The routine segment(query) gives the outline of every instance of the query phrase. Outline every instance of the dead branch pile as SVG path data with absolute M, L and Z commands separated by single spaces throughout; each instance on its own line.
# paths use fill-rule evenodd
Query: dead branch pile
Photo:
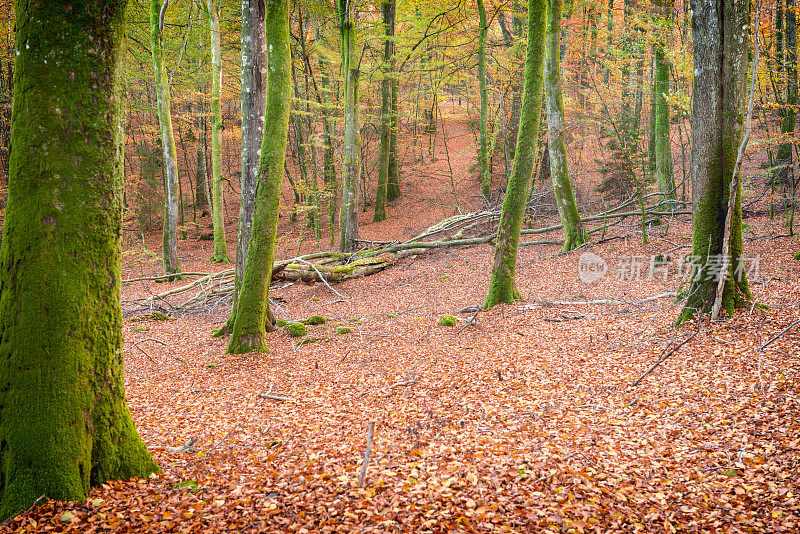
M 332 252 L 319 252 L 275 262 L 272 273 L 272 282 L 325 283 L 335 293 L 330 283 L 372 275 L 394 265 L 400 258 L 434 249 L 457 246 L 468 246 L 492 242 L 495 238 L 500 216 L 500 210 L 492 209 L 468 214 L 457 214 L 441 221 L 405 242 L 383 243 L 380 247 L 367 249 L 351 254 Z M 142 298 L 123 300 L 123 315 L 128 316 L 156 312 L 171 316 L 192 313 L 204 313 L 227 312 L 230 306 L 234 287 L 234 268 L 214 273 L 184 273 L 183 277 L 198 276 L 193 282 Z M 605 213 L 584 218 L 583 223 L 600 222 L 600 226 L 588 230 L 592 233 L 605 230 L 629 217 L 641 217 L 641 211 L 621 211 L 633 202 L 629 201 Z M 646 218 L 654 219 L 688 213 L 684 211 L 664 211 L 671 206 L 659 204 L 645 211 Z M 544 227 L 523 229 L 522 234 L 541 234 L 560 230 L 562 226 L 558 224 Z M 521 245 L 545 244 L 558 244 L 560 240 L 522 242 Z M 130 283 L 147 280 L 154 281 L 164 277 L 146 277 L 126 280 L 122 283 Z

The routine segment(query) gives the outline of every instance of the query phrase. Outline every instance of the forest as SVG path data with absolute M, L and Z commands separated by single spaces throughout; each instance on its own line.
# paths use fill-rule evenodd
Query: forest
M 97 0 L 0 0 L 0 532 L 798 532 L 800 451 L 800 243 L 794 234 L 799 178 L 796 0 Z

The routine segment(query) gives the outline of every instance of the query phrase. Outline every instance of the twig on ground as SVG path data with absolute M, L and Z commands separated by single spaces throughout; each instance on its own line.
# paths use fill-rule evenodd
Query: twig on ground
M 760 346 L 757 350 L 759 352 L 761 351 L 778 339 L 787 332 L 791 329 L 798 324 L 800 324 L 800 320 L 796 320 L 778 334 Z
M 367 467 L 371 456 L 373 444 L 373 437 L 375 425 L 375 421 L 370 421 L 368 427 L 367 442 L 361 467 L 358 477 L 358 488 L 363 488 L 364 479 L 366 474 Z
M 478 314 L 482 311 L 482 307 L 478 306 L 474 313 L 470 318 L 466 320 L 465 324 L 455 333 L 459 334 L 464 330 L 470 325 L 476 323 L 476 319 Z
M 674 347 L 658 360 L 646 371 L 634 381 L 631 385 L 633 387 L 639 385 L 642 380 L 648 375 L 657 367 L 673 355 L 682 347 L 697 336 L 700 330 L 696 331 L 690 336 Z
M 258 394 L 257 396 L 260 398 L 282 402 L 289 401 L 294 401 L 294 399 L 290 397 L 283 396 L 270 394 Z
M 197 436 L 193 436 L 183 445 L 179 447 L 173 447 L 169 446 L 165 447 L 167 451 L 174 452 L 196 452 L 193 446 L 197 440 Z

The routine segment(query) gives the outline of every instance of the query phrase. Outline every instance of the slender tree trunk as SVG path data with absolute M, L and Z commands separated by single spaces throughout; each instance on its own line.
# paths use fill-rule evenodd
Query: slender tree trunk
M 9 190 L 0 257 L 0 495 L 0 522 L 46 498 L 82 501 L 91 488 L 113 478 L 145 477 L 157 469 L 135 428 L 125 401 L 120 300 L 120 256 L 124 160 L 124 73 L 125 1 L 83 2 L 78 10 L 68 4 L 16 2 L 16 69 Z
M 511 157 L 514 157 L 514 151 L 516 147 L 516 141 L 519 128 L 520 113 L 522 100 L 522 85 L 521 80 L 524 76 L 524 42 L 523 38 L 524 18 L 522 14 L 522 7 L 519 0 L 514 0 L 513 30 L 515 38 L 515 65 L 518 63 L 514 76 L 514 81 L 512 91 L 512 104 L 511 117 L 509 125 L 509 130 L 511 134 L 509 142 Z
M 211 62 L 212 70 L 211 82 L 212 86 L 211 99 L 212 145 L 212 210 L 214 241 L 214 250 L 210 260 L 216 262 L 229 262 L 224 224 L 222 178 L 220 159 L 220 138 L 222 126 L 221 104 L 220 106 L 222 77 L 221 62 L 221 50 L 219 20 L 219 13 L 217 0 L 209 0 L 207 5 L 209 21 L 211 44 Z
M 606 26 L 607 34 L 607 38 L 605 55 L 604 68 L 603 81 L 606 86 L 609 82 L 610 66 L 610 58 L 612 50 L 613 40 L 613 18 L 614 0 L 608 0 L 607 21 Z
M 242 22 L 241 45 L 242 52 L 241 105 L 242 127 L 240 185 L 241 189 L 234 284 L 232 299 L 232 312 L 225 326 L 216 333 L 219 335 L 231 332 L 235 323 L 239 293 L 247 259 L 258 179 L 259 153 L 263 137 L 264 116 L 266 103 L 266 86 L 265 79 L 267 51 L 265 39 L 265 4 L 263 0 L 242 0 Z
M 359 130 L 358 103 L 358 88 L 360 59 L 356 58 L 354 49 L 355 33 L 353 7 L 348 0 L 340 0 L 337 4 L 340 22 L 342 71 L 345 78 L 344 134 L 343 181 L 342 202 L 340 220 L 340 251 L 351 252 L 358 248 L 358 186 L 360 171 L 360 151 L 361 142 Z
M 660 41 L 654 45 L 655 51 L 654 65 L 655 69 L 654 84 L 654 123 L 651 127 L 655 133 L 654 146 L 654 155 L 658 190 L 661 200 L 675 200 L 677 195 L 673 171 L 670 130 L 670 112 L 668 100 L 669 92 L 669 63 L 666 56 L 666 42 Z M 671 35 L 674 0 L 661 0 L 658 6 L 664 25 Z
M 486 83 L 486 40 L 488 29 L 486 13 L 483 0 L 477 0 L 479 19 L 478 78 L 480 101 L 480 123 L 479 127 L 480 135 L 479 157 L 482 195 L 485 202 L 489 203 L 491 193 L 492 177 L 489 166 L 489 141 L 487 132 L 488 110 L 488 97 Z
M 654 125 L 652 126 L 655 135 L 654 144 L 654 154 L 657 186 L 661 200 L 676 200 L 677 194 L 673 171 L 670 131 L 670 113 L 667 98 L 669 90 L 669 65 L 665 57 L 665 51 L 662 46 L 656 45 L 655 62 L 656 66 L 654 95 L 655 101 Z
M 749 3 L 733 0 L 693 0 L 692 5 L 692 20 L 695 66 L 692 124 L 692 178 L 693 208 L 692 269 L 688 300 L 678 322 L 682 322 L 700 313 L 708 312 L 714 302 L 719 274 L 726 274 L 721 307 L 731 316 L 735 308 L 752 299 L 742 263 L 741 179 L 737 184 L 730 227 L 730 257 L 721 258 L 730 185 L 743 132 L 745 115 L 750 18 Z
M 389 163 L 392 122 L 391 117 L 391 106 L 392 78 L 394 74 L 394 3 L 389 1 L 383 1 L 382 6 L 383 21 L 385 35 L 383 65 L 383 78 L 381 84 L 381 142 L 379 176 L 376 196 L 375 211 L 373 221 L 378 222 L 386 219 L 386 201 L 389 176 Z
M 786 91 L 786 106 L 781 123 L 781 133 L 792 140 L 780 143 L 777 150 L 776 161 L 778 167 L 776 175 L 778 179 L 785 187 L 790 188 L 794 182 L 793 156 L 794 136 L 796 117 L 796 110 L 798 103 L 797 57 L 796 18 L 795 0 L 786 0 L 785 21 L 785 49 L 786 58 L 785 65 L 787 86 Z
M 197 164 L 195 178 L 196 187 L 195 194 L 195 207 L 203 209 L 209 207 L 209 202 L 206 193 L 206 185 L 207 177 L 206 160 L 203 140 L 205 129 L 205 119 L 202 115 L 202 104 L 198 103 L 198 131 L 197 152 L 196 156 Z
M 280 202 L 280 196 L 288 133 L 290 104 L 291 60 L 289 45 L 289 0 L 267 0 L 265 16 L 266 24 L 265 35 L 268 54 L 267 62 L 266 103 L 263 131 L 271 135 L 263 135 L 250 239 L 244 273 L 239 294 L 235 320 L 227 353 L 241 353 L 266 350 L 264 337 L 268 319 L 269 301 L 268 294 L 273 264 Z
M 387 196 L 387 201 L 391 201 L 401 196 L 401 189 L 398 152 L 398 138 L 400 126 L 399 103 L 399 73 L 396 73 L 391 79 L 391 97 L 390 104 L 391 112 L 390 116 L 391 122 L 389 148 Z M 391 22 L 394 33 L 395 20 L 394 15 Z M 394 6 L 396 0 L 391 0 Z
M 564 135 L 565 123 L 563 97 L 561 87 L 561 70 L 560 57 L 561 23 L 563 8 L 563 0 L 547 0 L 547 25 L 545 49 L 546 58 L 544 84 L 548 130 L 549 161 L 551 174 L 559 216 L 562 223 L 565 237 L 564 251 L 572 250 L 586 242 L 586 234 L 579 215 L 572 188 L 567 161 Z
M 160 0 L 151 0 L 150 24 L 151 40 L 151 49 L 155 79 L 155 87 L 157 106 L 157 113 L 164 156 L 164 191 L 165 203 L 162 242 L 163 265 L 165 274 L 178 274 L 180 270 L 177 254 L 178 200 L 178 181 L 177 154 L 173 131 L 170 107 L 170 91 L 162 54 L 162 35 L 163 17 L 165 13 L 168 0 L 164 2 L 163 9 Z
M 529 0 L 528 11 L 528 29 L 523 99 L 515 158 L 502 210 L 489 289 L 484 308 L 489 308 L 501 302 L 510 303 L 521 297 L 515 282 L 516 263 L 520 232 L 525 206 L 528 196 L 536 150 L 542 101 L 544 54 L 544 38 L 546 31 L 546 9 L 545 0 Z
M 328 199 L 328 218 L 331 235 L 330 240 L 331 247 L 335 245 L 336 223 L 335 225 L 338 196 L 338 186 L 335 167 L 334 140 L 336 133 L 335 121 L 331 119 L 329 108 L 332 95 L 329 77 L 329 65 L 324 53 L 320 52 L 317 56 L 321 75 L 320 80 L 322 104 L 323 136 L 323 179 Z M 324 34 L 317 24 L 315 31 L 315 37 L 318 44 L 325 44 Z

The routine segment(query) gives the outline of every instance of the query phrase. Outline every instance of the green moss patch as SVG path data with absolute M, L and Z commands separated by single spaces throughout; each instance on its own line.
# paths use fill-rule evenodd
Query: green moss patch
M 336 334 L 347 334 L 352 332 L 354 330 L 350 327 L 338 327 L 336 330 Z
M 307 335 L 307 328 L 305 324 L 301 322 L 293 323 L 286 326 L 286 329 L 292 337 L 299 337 Z
M 439 321 L 439 325 L 443 326 L 452 327 L 456 325 L 456 318 L 452 315 L 443 315 Z
M 317 315 L 313 315 L 309 317 L 304 321 L 303 322 L 307 325 L 319 325 L 323 324 L 327 321 L 326 320 L 323 316 Z

